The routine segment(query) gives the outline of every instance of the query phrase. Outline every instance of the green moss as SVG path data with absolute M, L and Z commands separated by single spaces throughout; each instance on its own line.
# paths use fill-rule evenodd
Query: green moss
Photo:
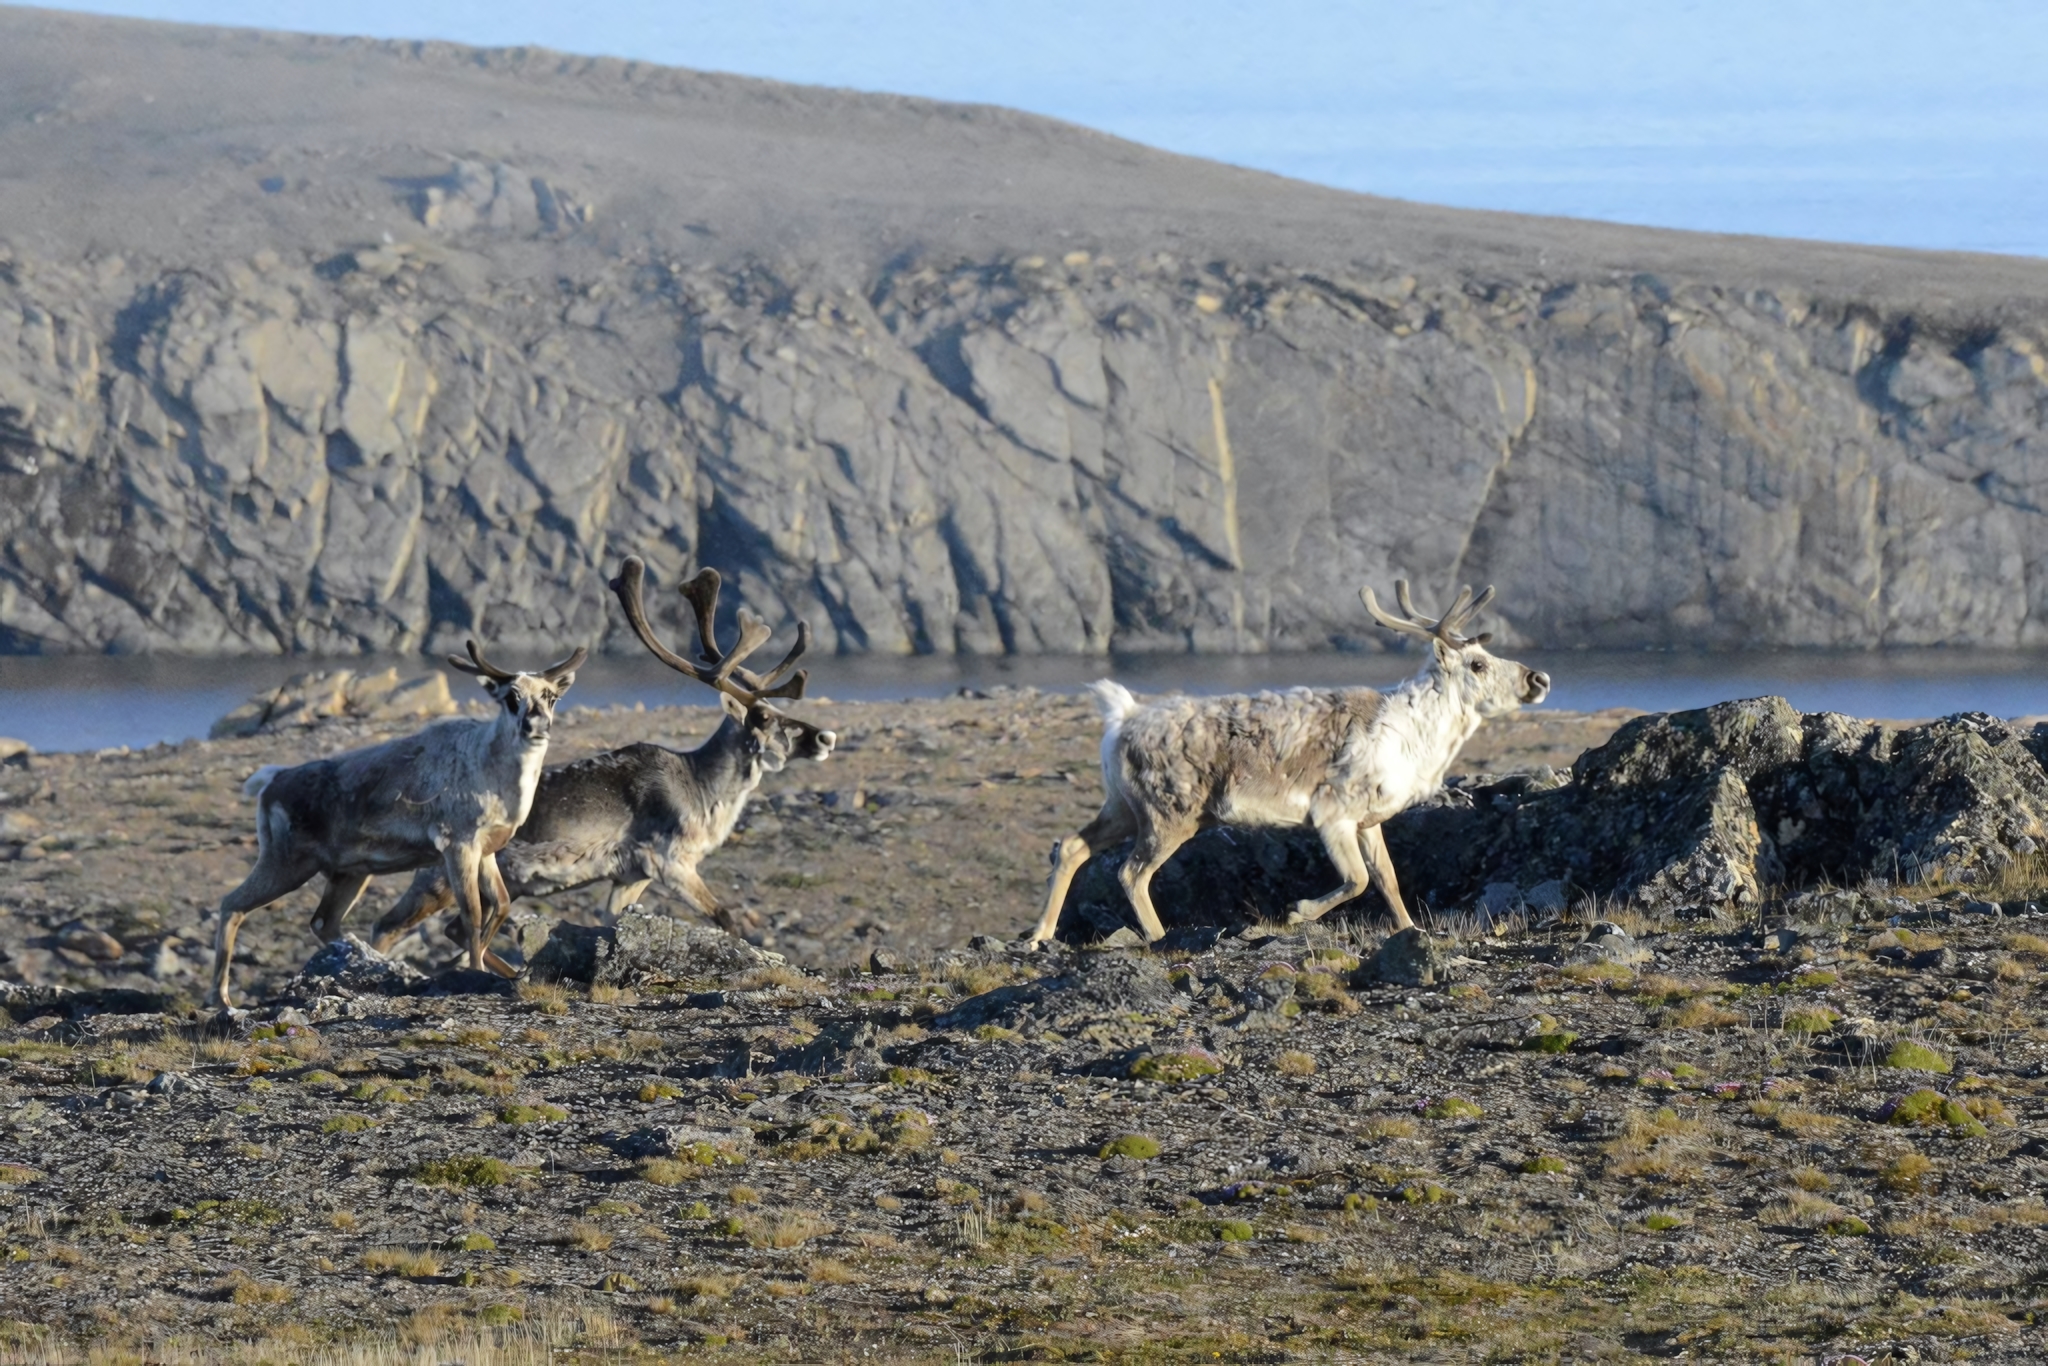
M 1647 1230 L 1655 1232 L 1667 1231 L 1682 1226 L 1685 1221 L 1678 1216 L 1664 1211 L 1654 1211 L 1645 1217 L 1643 1224 Z
M 360 1133 L 375 1127 L 375 1121 L 365 1116 L 354 1114 L 339 1114 L 329 1118 L 321 1125 L 321 1133 L 325 1135 Z
M 1945 1074 L 1951 1071 L 1951 1063 L 1932 1048 L 1911 1040 L 1901 1040 L 1892 1047 L 1883 1060 L 1882 1065 L 1891 1068 Z
M 423 1162 L 414 1171 L 415 1178 L 426 1184 L 456 1187 L 492 1187 L 512 1183 L 518 1176 L 517 1168 L 497 1158 L 469 1155 Z
M 478 1231 L 449 1238 L 446 1245 L 450 1250 L 467 1252 L 492 1251 L 496 1249 L 496 1242 L 488 1235 Z
M 678 1217 L 688 1219 L 697 1220 L 708 1219 L 712 1217 L 712 1211 L 708 1203 L 700 1200 L 686 1207 L 678 1206 Z
M 637 1100 L 647 1103 L 680 1098 L 683 1094 L 682 1090 L 670 1083 L 662 1081 L 651 1081 L 642 1085 L 637 1094 Z
M 1098 1157 L 1105 1160 L 1116 1157 L 1125 1157 L 1142 1160 L 1149 1160 L 1159 1156 L 1161 1149 L 1156 1140 L 1142 1134 L 1125 1134 L 1111 1140 L 1103 1145 L 1099 1151 Z
M 501 1327 L 523 1322 L 524 1318 L 524 1309 L 520 1306 L 508 1304 L 493 1304 L 482 1307 L 477 1314 L 478 1321 L 485 1326 Z
M 1137 1079 L 1169 1083 L 1181 1083 L 1219 1074 L 1224 1070 L 1220 1062 L 1206 1053 L 1181 1052 L 1147 1053 L 1131 1064 L 1128 1075 Z
M 380 1081 L 371 1080 L 358 1083 L 348 1091 L 346 1098 L 360 1102 L 383 1104 L 398 1104 L 411 1102 L 416 1097 L 402 1086 Z
M 1831 1221 L 1823 1226 L 1823 1232 L 1831 1236 L 1842 1237 L 1861 1237 L 1870 1235 L 1870 1226 L 1861 1218 L 1851 1215 Z
M 1323 948 L 1310 951 L 1304 958 L 1303 966 L 1331 972 L 1349 972 L 1357 970 L 1361 965 L 1361 959 L 1348 952 L 1334 948 Z
M 1573 1030 L 1555 1029 L 1536 1034 L 1524 1039 L 1522 1045 L 1524 1050 L 1547 1054 L 1561 1054 L 1567 1051 L 1579 1036 Z
M 1955 1133 L 1979 1138 L 1988 1132 L 1986 1126 L 1961 1103 L 1930 1089 L 1923 1088 L 1899 1099 L 1892 1105 L 1886 1118 L 1888 1124 L 1907 1127 L 1925 1127 L 1946 1126 Z
M 497 1114 L 498 1122 L 511 1125 L 522 1125 L 531 1123 L 556 1122 L 568 1119 L 568 1112 L 560 1107 L 547 1104 L 535 1105 L 514 1104 L 503 1107 Z
M 1457 1096 L 1447 1096 L 1431 1104 L 1422 1111 L 1425 1118 L 1440 1120 L 1455 1120 L 1480 1118 L 1484 1113 L 1483 1108 L 1471 1101 Z
M 1824 1032 L 1833 1027 L 1839 1017 L 1837 1012 L 1825 1006 L 1811 1005 L 1794 1008 L 1786 1012 L 1781 1021 L 1781 1029 L 1786 1032 L 1810 1035 Z
M 1424 1179 L 1412 1179 L 1401 1184 L 1394 1194 L 1406 1204 L 1438 1204 L 1450 1199 L 1450 1192 L 1438 1183 Z
M 340 1087 L 344 1084 L 341 1078 L 332 1072 L 321 1069 L 313 1069 L 298 1075 L 297 1080 L 300 1085 L 308 1087 Z
M 902 1085 L 930 1084 L 936 1081 L 935 1075 L 923 1068 L 915 1067 L 896 1066 L 890 1068 L 886 1074 L 886 1078 L 891 1084 Z
M 1569 1166 L 1565 1159 L 1552 1155 L 1541 1155 L 1524 1160 L 1519 1169 L 1526 1174 L 1558 1174 L 1568 1172 Z
M 1255 1230 L 1250 1223 L 1240 1220 L 1221 1220 L 1214 1225 L 1215 1235 L 1220 1242 L 1242 1242 L 1251 1241 L 1255 1236 Z

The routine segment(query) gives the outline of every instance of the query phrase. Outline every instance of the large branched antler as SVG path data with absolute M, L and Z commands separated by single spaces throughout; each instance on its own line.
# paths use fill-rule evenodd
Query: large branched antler
M 810 633 L 806 623 L 799 623 L 797 642 L 781 662 L 765 676 L 740 668 L 741 661 L 766 642 L 772 630 L 761 617 L 742 607 L 740 613 L 740 638 L 730 653 L 720 649 L 715 639 L 714 618 L 721 581 L 716 570 L 705 568 L 680 590 L 695 610 L 701 663 L 692 662 L 665 646 L 654 634 L 643 605 L 644 563 L 638 556 L 629 556 L 610 585 L 641 643 L 660 661 L 751 707 L 770 699 L 801 699 L 807 679 L 806 671 L 799 670 L 778 685 L 775 681 L 793 666 L 809 647 Z
M 507 682 L 518 676 L 517 671 L 506 670 L 489 661 L 476 641 L 471 639 L 466 642 L 469 659 L 451 655 L 447 657 L 450 667 L 499 683 Z M 538 671 L 538 675 L 551 682 L 579 668 L 587 658 L 588 650 L 579 646 L 571 655 Z
M 1458 629 L 1489 604 L 1495 595 L 1495 588 L 1489 585 L 1475 600 L 1469 584 L 1462 587 L 1452 607 L 1440 618 L 1432 619 L 1417 611 L 1410 596 L 1408 581 L 1396 580 L 1396 599 L 1404 617 L 1394 617 L 1379 606 L 1370 586 L 1362 587 L 1360 591 L 1365 606 L 1376 622 L 1387 629 L 1434 639 L 1454 649 L 1476 644 L 1484 645 L 1492 639 L 1491 631 L 1466 638 L 1458 634 Z

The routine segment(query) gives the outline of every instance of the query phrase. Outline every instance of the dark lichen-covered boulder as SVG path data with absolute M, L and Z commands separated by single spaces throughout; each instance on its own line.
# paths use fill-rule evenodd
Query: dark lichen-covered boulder
M 1146 954 L 1092 952 L 1066 971 L 1025 983 L 1002 987 L 969 998 L 933 1021 L 941 1029 L 971 1030 L 990 1024 L 1013 1029 L 1067 1029 L 1096 1021 L 1163 1016 L 1184 1010 L 1187 1001 L 1174 987 L 1162 963 Z
M 699 981 L 783 964 L 783 956 L 757 948 L 715 927 L 635 908 L 620 915 L 614 925 L 591 927 L 564 922 L 556 925 L 529 965 L 532 975 L 541 980 L 569 980 L 616 986 L 644 986 Z

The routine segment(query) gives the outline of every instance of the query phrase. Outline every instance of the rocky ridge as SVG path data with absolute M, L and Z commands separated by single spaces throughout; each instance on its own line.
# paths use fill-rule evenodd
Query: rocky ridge
M 338 653 L 447 647 L 480 630 L 509 651 L 628 639 L 608 616 L 604 580 L 622 552 L 643 554 L 660 584 L 712 562 L 769 618 L 810 617 L 834 649 L 934 653 L 1377 648 L 1355 601 L 1359 583 L 1498 581 L 1506 640 L 1551 646 L 2037 644 L 2048 637 L 2040 441 L 2048 415 L 2048 266 L 1664 234 L 1390 205 L 1130 148 L 1029 117 L 521 55 L 172 30 L 10 11 L 0 143 L 44 197 L 0 200 L 0 650 Z M 132 194 L 171 194 L 215 231 L 141 232 L 138 206 L 48 171 L 82 137 L 132 150 L 145 126 L 189 178 L 135 175 Z M 80 52 L 111 68 L 131 59 L 164 93 L 145 115 L 98 96 Z M 202 73 L 247 93 L 249 145 L 221 146 Z M 308 110 L 393 139 L 383 152 L 316 148 Z M 916 172 L 944 165 L 965 203 L 1028 200 L 995 212 L 933 201 Z M 654 168 L 660 138 L 689 144 L 713 173 Z M 438 118 L 454 144 L 498 149 L 450 156 L 419 141 Z M 76 240 L 52 240 L 51 217 L 78 220 Z M 187 65 L 148 62 L 175 39 Z

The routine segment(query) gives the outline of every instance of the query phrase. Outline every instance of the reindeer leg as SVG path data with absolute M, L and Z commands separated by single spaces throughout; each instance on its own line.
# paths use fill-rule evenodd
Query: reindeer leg
M 454 896 L 443 867 L 430 866 L 420 870 L 399 900 L 375 925 L 373 947 L 380 952 L 388 952 L 407 933 L 428 918 L 453 904 Z
M 1063 839 L 1055 846 L 1042 916 L 1027 942 L 1035 945 L 1048 941 L 1053 937 L 1073 879 L 1087 860 L 1135 834 L 1136 824 L 1127 807 L 1119 798 L 1112 797 L 1093 820 L 1079 832 Z
M 1380 827 L 1375 825 L 1359 830 L 1359 841 L 1368 860 L 1373 885 L 1378 889 L 1392 910 L 1397 930 L 1410 928 L 1413 924 L 1400 892 L 1395 872 Z
M 471 970 L 483 971 L 483 941 L 484 915 L 479 886 L 481 854 L 472 843 L 451 843 L 444 852 L 444 860 L 460 913 L 467 930 L 467 946 Z
M 512 903 L 512 898 L 498 865 L 495 855 L 485 855 L 481 861 L 480 868 L 494 907 L 494 913 L 483 935 L 483 961 L 490 971 L 507 978 L 517 977 L 518 971 L 490 950 L 490 946 L 509 917 Z
M 1362 894 L 1370 883 L 1370 873 L 1360 849 L 1360 833 L 1354 820 L 1331 820 L 1316 827 L 1328 856 L 1345 882 L 1334 892 L 1319 899 L 1299 901 L 1285 923 L 1292 925 L 1317 920 L 1330 910 Z
M 1193 833 L 1192 829 L 1161 831 L 1155 827 L 1141 831 L 1131 855 L 1119 873 L 1119 878 L 1136 913 L 1148 943 L 1156 942 L 1165 936 L 1165 931 L 1149 896 L 1149 883 L 1154 874 Z
M 311 930 L 322 943 L 331 943 L 340 937 L 342 922 L 360 898 L 370 879 L 367 874 L 329 875 L 325 890 L 311 920 Z
M 614 917 L 638 903 L 651 883 L 651 877 L 629 882 L 614 881 L 607 898 L 606 914 Z
M 296 890 L 312 877 L 318 869 L 289 866 L 266 856 L 260 856 L 257 864 L 243 882 L 224 897 L 219 906 L 215 940 L 215 954 L 210 1002 L 222 1009 L 231 1008 L 228 985 L 231 958 L 241 926 L 248 914 Z

